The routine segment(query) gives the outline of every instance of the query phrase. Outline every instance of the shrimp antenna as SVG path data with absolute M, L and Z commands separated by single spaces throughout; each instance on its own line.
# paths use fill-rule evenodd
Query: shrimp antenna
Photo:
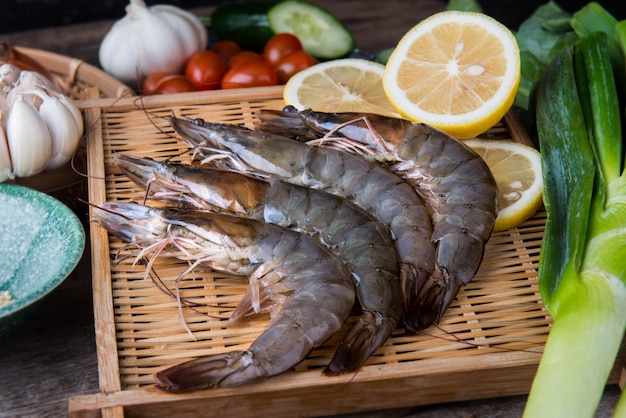
M 540 350 L 526 349 L 519 350 L 514 348 L 504 347 L 497 343 L 486 343 L 484 344 L 468 341 L 459 337 L 452 332 L 446 330 L 438 324 L 431 325 L 441 331 L 445 335 L 440 335 L 432 333 L 427 333 L 428 336 L 446 341 L 454 341 L 471 347 L 480 348 L 491 348 L 504 351 L 515 352 L 524 352 L 540 354 L 544 351 L 541 349 L 544 345 L 541 343 L 535 343 L 536 346 L 540 348 Z

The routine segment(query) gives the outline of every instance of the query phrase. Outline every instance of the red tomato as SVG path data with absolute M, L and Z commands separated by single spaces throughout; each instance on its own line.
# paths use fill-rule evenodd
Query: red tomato
M 204 50 L 196 53 L 187 61 L 185 72 L 185 76 L 194 83 L 198 90 L 212 90 L 219 89 L 221 80 L 224 75 L 228 70 L 228 66 L 216 51 L 209 50 Z
M 210 49 L 214 51 L 225 61 L 223 62 L 228 62 L 232 57 L 241 51 L 241 47 L 235 42 L 231 40 L 222 40 L 216 42 Z
M 281 59 L 292 52 L 299 51 L 303 49 L 301 42 L 296 36 L 290 33 L 280 33 L 273 36 L 265 45 L 263 53 L 263 58 L 272 65 L 276 65 Z
M 196 91 L 197 89 L 193 83 L 183 75 L 175 74 L 169 74 L 162 77 L 157 81 L 151 94 L 166 94 L 175 93 Z
M 228 71 L 222 80 L 221 88 L 227 89 L 247 87 L 270 86 L 279 84 L 276 73 L 273 67 L 268 63 L 264 61 L 248 61 L 240 64 Z
M 260 61 L 264 59 L 258 53 L 251 51 L 247 50 L 243 50 L 234 55 L 228 62 L 229 67 L 232 68 L 244 62 L 255 61 Z
M 149 75 L 142 84 L 141 94 L 147 95 L 154 94 L 159 81 L 166 76 L 171 75 L 165 72 L 159 72 Z
M 284 84 L 296 73 L 315 64 L 317 62 L 309 54 L 303 51 L 294 51 L 281 59 L 275 67 L 279 83 Z

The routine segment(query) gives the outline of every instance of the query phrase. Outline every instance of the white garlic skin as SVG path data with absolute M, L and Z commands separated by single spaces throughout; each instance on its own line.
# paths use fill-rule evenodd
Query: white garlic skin
M 79 109 L 70 98 L 59 92 L 44 78 L 40 74 L 30 71 L 24 71 L 5 63 L 0 69 L 0 182 L 18 177 L 30 177 L 43 171 L 57 168 L 69 162 L 75 153 L 84 132 L 84 122 Z
M 29 177 L 39 173 L 45 169 L 50 157 L 52 146 L 52 140 L 48 128 L 33 105 L 20 97 L 14 102 L 9 111 L 6 123 L 6 135 L 13 168 L 13 175 L 20 177 Z
M 99 51 L 99 61 L 104 70 L 126 84 L 137 87 L 146 76 L 157 72 L 180 73 L 186 61 L 195 53 L 206 48 L 208 40 L 207 30 L 196 16 L 175 6 L 165 5 L 155 5 L 148 8 L 142 0 L 131 0 L 126 9 L 127 14 L 115 23 L 102 40 Z
M 8 144 L 4 128 L 0 125 L 0 183 L 5 181 L 5 180 L 14 178 L 12 171 L 12 167 Z
M 43 100 L 39 108 L 39 116 L 47 127 L 51 138 L 51 150 L 45 170 L 51 170 L 62 166 L 70 161 L 77 149 L 83 133 L 83 126 L 82 119 L 78 122 L 75 117 L 73 111 L 68 105 L 75 106 L 68 100 L 64 100 L 49 96 Z

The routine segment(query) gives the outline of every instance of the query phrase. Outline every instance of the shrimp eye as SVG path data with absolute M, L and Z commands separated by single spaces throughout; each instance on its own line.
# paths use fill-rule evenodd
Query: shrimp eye
M 204 126 L 205 122 L 205 120 L 201 118 L 196 118 L 192 120 L 192 122 L 193 124 L 199 126 Z

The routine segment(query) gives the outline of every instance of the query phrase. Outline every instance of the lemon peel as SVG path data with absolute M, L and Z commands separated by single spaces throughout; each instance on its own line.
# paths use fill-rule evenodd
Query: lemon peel
M 426 18 L 407 32 L 399 42 L 388 60 L 383 76 L 383 87 L 389 101 L 402 116 L 411 120 L 423 122 L 439 128 L 460 139 L 472 138 L 486 131 L 499 122 L 513 104 L 520 81 L 520 53 L 515 37 L 509 29 L 495 19 L 481 13 L 453 11 L 444 11 Z
M 470 139 L 462 141 L 483 158 L 493 174 L 498 186 L 498 204 L 499 210 L 493 231 L 502 231 L 518 226 L 536 213 L 543 203 L 542 197 L 543 183 L 540 153 L 535 148 L 512 141 L 479 139 Z
M 319 63 L 297 73 L 289 79 L 284 88 L 283 97 L 285 104 L 291 105 L 300 110 L 309 109 L 322 112 L 370 112 L 389 116 L 398 117 L 399 115 L 389 102 L 383 89 L 382 80 L 383 73 L 385 68 L 383 64 L 358 58 L 346 58 Z

